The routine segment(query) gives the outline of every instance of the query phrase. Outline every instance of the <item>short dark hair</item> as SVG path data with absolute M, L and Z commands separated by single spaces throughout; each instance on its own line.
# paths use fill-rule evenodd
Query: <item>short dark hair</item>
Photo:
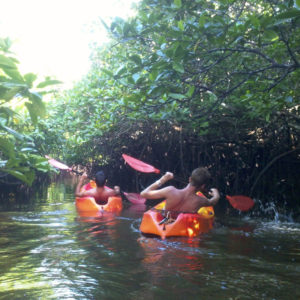
M 95 180 L 97 187 L 102 187 L 104 186 L 107 179 L 105 173 L 102 171 L 98 171 L 95 176 Z
M 194 169 L 191 175 L 191 185 L 195 186 L 198 190 L 203 184 L 206 185 L 206 186 L 210 184 L 211 180 L 211 175 L 209 171 L 206 168 L 202 167 L 201 167 Z

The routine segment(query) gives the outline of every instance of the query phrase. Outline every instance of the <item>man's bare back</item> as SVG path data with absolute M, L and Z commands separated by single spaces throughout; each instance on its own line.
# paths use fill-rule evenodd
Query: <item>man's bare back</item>
M 213 188 L 209 193 L 212 198 L 208 199 L 205 197 L 196 195 L 196 192 L 200 190 L 201 192 L 201 188 L 197 187 L 193 184 L 192 177 L 190 177 L 189 183 L 186 187 L 182 189 L 178 189 L 173 186 L 169 186 L 161 189 L 157 189 L 163 184 L 174 177 L 172 173 L 168 172 L 160 178 L 162 179 L 155 182 L 151 185 L 141 192 L 141 196 L 150 199 L 158 199 L 162 198 L 166 199 L 166 210 L 172 211 L 183 212 L 187 212 L 194 213 L 198 211 L 200 207 L 207 206 L 211 206 L 215 205 L 218 201 L 220 196 L 217 189 Z M 205 184 L 203 184 L 202 189 L 205 190 Z
M 107 187 L 103 186 L 98 187 L 90 189 L 91 190 L 81 191 L 81 189 L 83 182 L 87 177 L 86 173 L 84 173 L 79 180 L 78 184 L 76 188 L 75 195 L 77 197 L 83 197 L 85 196 L 94 197 L 97 203 L 100 204 L 105 204 L 108 200 L 108 198 L 112 196 L 119 195 L 120 193 L 120 188 L 116 185 L 113 190 Z

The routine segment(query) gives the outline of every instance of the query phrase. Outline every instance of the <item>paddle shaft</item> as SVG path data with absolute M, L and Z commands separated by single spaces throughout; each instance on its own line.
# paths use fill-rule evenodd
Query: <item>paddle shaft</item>
M 71 173 L 72 172 L 78 175 L 83 175 L 83 172 L 80 172 L 73 169 L 71 169 Z

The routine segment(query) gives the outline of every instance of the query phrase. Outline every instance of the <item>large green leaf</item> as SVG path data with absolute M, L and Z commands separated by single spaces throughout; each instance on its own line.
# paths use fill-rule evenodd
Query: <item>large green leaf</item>
M 44 157 L 37 155 L 33 154 L 31 154 L 28 156 L 28 160 L 30 164 L 30 166 L 38 171 L 44 172 L 48 172 L 50 170 L 50 166 L 48 161 L 49 160 Z
M 125 73 L 127 69 L 126 66 L 122 65 L 117 69 L 117 70 L 115 74 L 115 76 L 119 77 Z
M 4 66 L 3 70 L 11 79 L 17 82 L 21 83 L 25 82 L 24 81 L 22 76 L 17 69 L 11 68 L 5 68 Z
M 195 86 L 190 86 L 188 91 L 186 95 L 188 96 L 186 97 L 192 97 L 195 90 Z
M 186 98 L 186 96 L 181 94 L 175 93 L 169 93 L 169 96 L 173 98 L 174 99 L 181 100 Z
M 287 11 L 277 15 L 277 16 L 274 17 L 277 19 L 289 19 L 296 18 L 300 17 L 300 10 L 296 9 L 291 9 Z
M 0 136 L 0 148 L 1 152 L 5 154 L 7 158 L 14 157 L 15 157 L 15 147 L 14 143 L 13 143 L 7 138 L 5 138 Z
M 17 67 L 14 60 L 12 58 L 5 56 L 1 54 L 0 55 L 0 68 L 6 68 L 17 69 Z
M 20 94 L 24 91 L 24 87 L 22 86 L 15 86 L 17 87 L 5 88 L 2 91 L 0 88 L 0 99 L 2 99 L 6 101 L 10 101 L 11 100 L 15 97 Z M 0 85 L 1 87 L 1 83 Z
M 180 73 L 184 73 L 185 69 L 184 71 L 184 67 L 183 64 L 177 62 L 173 62 L 173 69 Z
M 113 77 L 114 76 L 113 72 L 110 71 L 106 69 L 103 68 L 100 70 L 111 77 Z
M 142 65 L 142 61 L 139 55 L 133 55 L 129 57 L 132 61 L 133 61 L 138 65 L 140 65 L 138 66 Z
M 182 4 L 181 0 L 174 0 L 174 5 L 178 8 L 179 8 L 183 5 Z
M 7 173 L 26 183 L 31 186 L 35 178 L 35 174 L 33 170 L 30 170 L 26 172 L 25 173 L 18 170 L 10 169 L 3 168 L 2 171 L 3 172 Z
M 35 125 L 37 122 L 38 117 L 40 117 L 44 116 L 46 111 L 45 104 L 43 103 L 41 95 L 39 93 L 31 92 L 28 95 L 29 100 L 31 100 L 31 102 L 32 103 L 28 102 L 25 104 L 28 109 L 29 112 L 32 120 Z
M 42 82 L 37 85 L 37 88 L 43 88 L 49 86 L 55 85 L 62 84 L 62 81 L 51 79 L 46 79 L 46 80 Z
M 9 50 L 12 44 L 11 40 L 8 38 L 0 38 L 0 49 L 4 52 L 9 52 Z
M 20 140 L 24 140 L 25 138 L 26 137 L 22 134 L 21 134 L 13 129 L 9 127 L 4 125 L 5 124 L 0 123 L 0 127 L 1 127 L 8 133 L 12 135 L 16 138 Z
M 0 124 L 3 123 L 1 124 L 5 125 L 7 120 L 11 117 L 13 117 L 16 113 L 16 112 L 8 107 L 3 107 L 5 106 L 1 107 L 0 108 Z M 1 116 L 2 117 L 5 116 L 5 119 L 1 120 Z
M 264 32 L 264 38 L 265 36 L 266 40 L 275 41 L 279 39 L 279 38 L 278 34 L 274 31 L 272 30 L 268 30 Z
M 33 84 L 33 82 L 37 79 L 37 75 L 33 73 L 28 73 L 24 75 L 24 79 L 27 85 L 31 88 L 32 88 Z

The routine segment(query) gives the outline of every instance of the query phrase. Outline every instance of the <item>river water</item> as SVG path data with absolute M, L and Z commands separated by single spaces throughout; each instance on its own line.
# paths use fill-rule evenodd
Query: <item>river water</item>
M 171 238 L 164 240 L 144 236 L 138 231 L 145 206 L 127 205 L 119 216 L 109 214 L 98 217 L 78 215 L 74 204 L 73 185 L 69 183 L 56 182 L 47 187 L 43 195 L 26 201 L 21 204 L 11 199 L 2 202 L 0 209 L 0 299 L 290 299 L 300 299 L 300 224 L 289 220 L 282 221 L 255 217 L 250 213 L 228 217 L 217 215 L 213 231 L 195 238 Z

